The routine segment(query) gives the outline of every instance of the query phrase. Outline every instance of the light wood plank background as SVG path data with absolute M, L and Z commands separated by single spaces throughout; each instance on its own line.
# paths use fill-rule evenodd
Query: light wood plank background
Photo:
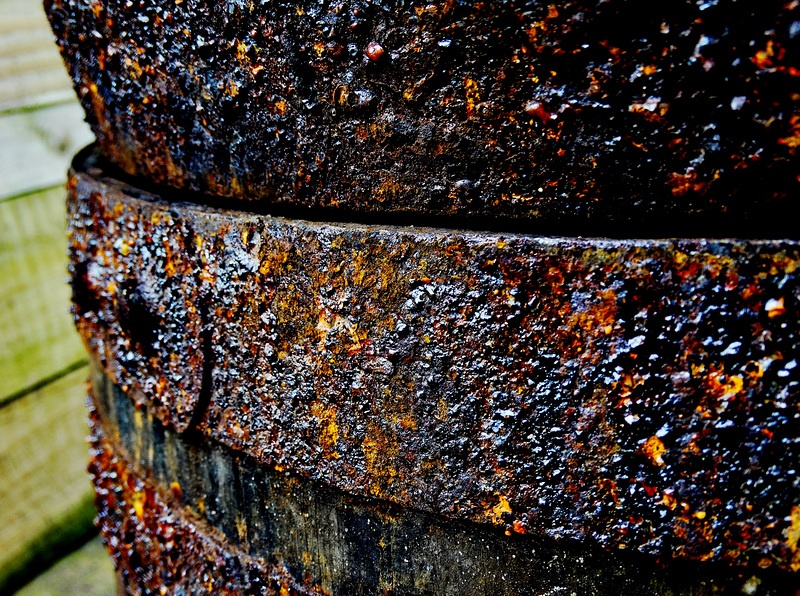
M 57 50 L 53 51 L 54 46 L 53 37 L 43 13 L 41 2 L 32 0 L 0 0 L 0 112 L 10 110 L 70 101 L 75 97 Z
M 81 395 L 85 395 L 86 367 L 81 368 L 0 409 L 0 467 L 3 477 L 0 487 L 0 513 L 3 519 L 0 525 L 0 594 L 4 583 L 15 580 L 27 570 L 35 574 L 35 564 L 47 563 L 49 552 L 62 553 L 61 542 L 69 542 L 87 534 L 94 516 L 91 484 L 86 472 L 87 454 L 85 412 Z
M 85 401 L 86 357 L 69 316 L 69 288 L 66 283 L 65 176 L 72 154 L 93 140 L 62 63 L 39 0 L 0 0 L 0 594 L 8 593 L 91 531 L 93 492 L 85 469 L 88 459 Z
M 0 342 L 0 404 L 40 382 L 85 360 L 85 352 L 74 330 L 68 311 L 70 300 L 70 289 L 66 282 L 66 263 L 64 228 L 64 190 L 58 187 L 11 200 L 0 201 Z M 0 516 L 5 515 L 0 505 Z
M 55 186 L 62 186 L 72 157 L 79 149 L 92 141 L 93 137 L 83 119 L 83 112 L 74 97 L 67 103 L 30 110 L 11 111 L 0 114 L 0 200 Z

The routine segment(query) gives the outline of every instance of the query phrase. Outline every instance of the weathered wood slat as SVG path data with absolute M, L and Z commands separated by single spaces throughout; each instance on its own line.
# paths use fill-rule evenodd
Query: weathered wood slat
M 12 200 L 0 202 L 0 309 L 3 313 L 0 323 L 0 404 L 8 398 L 43 379 L 73 365 L 85 358 L 82 346 L 74 331 L 68 309 L 70 291 L 64 280 L 66 273 L 64 206 L 65 191 L 60 187 Z
M 26 73 L 16 77 L 0 90 L 0 113 L 34 109 L 72 102 L 75 93 L 68 81 L 64 81 L 60 67 L 48 69 L 49 70 Z
M 62 65 L 38 0 L 0 0 L 0 313 L 0 543 L 0 594 L 10 593 L 33 572 L 52 561 L 92 530 L 92 489 L 85 472 L 87 458 L 85 412 L 83 405 L 85 368 L 81 366 L 85 356 L 67 313 L 69 290 L 65 283 L 64 173 L 75 149 L 91 140 Z M 52 105 L 72 101 L 72 105 Z
M 87 369 L 84 367 L 0 409 L 0 499 L 2 518 L 0 525 L 0 594 L 4 592 L 27 567 L 46 558 L 48 550 L 62 543 L 76 540 L 90 530 L 92 491 L 85 469 L 87 456 L 84 400 Z
M 58 55 L 51 52 L 48 46 L 42 47 L 40 43 L 39 47 L 33 48 L 26 51 L 4 56 L 0 56 L 0 79 L 4 80 L 3 85 L 8 84 L 5 80 L 9 77 L 32 72 L 60 68 L 63 72 L 63 67 Z
M 66 557 L 18 591 L 14 596 L 49 596 L 56 594 L 63 596 L 112 596 L 116 591 L 116 584 L 112 563 L 99 537 L 97 537 Z
M 26 30 L 36 29 L 40 29 L 42 25 L 42 15 L 41 4 L 35 0 L 0 0 L 0 15 L 2 15 L 2 19 L 0 19 L 0 35 Z
M 65 72 L 40 3 L 33 0 L 16 1 L 4 0 L 0 3 L 0 78 L 0 112 L 71 101 L 74 96 L 69 78 Z
M 10 114 L 0 116 L 0 181 L 0 200 L 22 193 L 62 184 L 72 156 L 80 147 L 89 143 L 93 138 L 83 119 L 81 111 L 77 104 L 71 103 L 33 111 Z
M 0 58 L 28 53 L 32 52 L 49 50 L 49 46 L 52 45 L 52 33 L 40 27 L 36 27 L 32 29 L 12 30 L 0 35 Z M 53 52 L 47 51 L 48 55 Z

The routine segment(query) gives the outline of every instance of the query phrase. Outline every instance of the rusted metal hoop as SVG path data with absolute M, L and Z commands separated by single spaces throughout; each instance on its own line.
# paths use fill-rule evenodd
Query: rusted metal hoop
M 800 67 L 797 4 L 677 2 L 656 6 L 619 0 L 582 0 L 565 4 L 430 0 L 390 3 L 357 0 L 223 3 L 102 0 L 46 0 L 46 8 L 87 117 L 108 157 L 128 172 L 169 186 L 255 202 L 359 214 L 382 213 L 404 214 L 412 224 L 422 215 L 456 214 L 473 218 L 502 218 L 528 232 L 574 234 L 648 229 L 647 234 L 778 237 L 798 234 L 789 214 L 796 210 L 800 105 L 795 90 Z
M 189 204 L 173 204 L 104 175 L 97 156 L 84 156 L 70 174 L 70 235 L 75 317 L 85 343 L 115 381 L 168 425 L 241 450 L 262 463 L 317 480 L 355 495 L 372 496 L 453 518 L 496 524 L 511 533 L 531 533 L 666 556 L 796 569 L 800 566 L 800 490 L 797 479 L 800 443 L 797 357 L 800 320 L 800 248 L 796 241 L 568 239 L 294 221 Z
M 256 594 L 281 596 L 454 594 L 466 596 L 531 596 L 537 594 L 578 594 L 651 596 L 667 594 L 678 596 L 756 592 L 767 595 L 793 594 L 793 575 L 775 570 L 670 560 L 625 551 L 609 552 L 584 542 L 549 540 L 540 536 L 507 536 L 497 527 L 454 520 L 371 498 L 361 498 L 257 462 L 214 441 L 197 441 L 164 427 L 157 418 L 135 404 L 95 366 L 92 387 L 92 475 L 97 489 L 100 527 L 114 559 L 125 594 L 170 593 Z

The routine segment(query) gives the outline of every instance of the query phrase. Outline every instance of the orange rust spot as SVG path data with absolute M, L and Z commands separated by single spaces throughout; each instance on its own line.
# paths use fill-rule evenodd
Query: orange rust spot
M 786 310 L 783 297 L 777 299 L 770 299 L 766 302 L 764 307 L 766 311 L 769 318 L 775 318 L 780 316 L 786 313 Z
M 169 278 L 173 277 L 176 273 L 176 268 L 172 258 L 172 251 L 169 242 L 165 239 L 162 244 L 163 244 L 165 251 L 165 260 L 164 269 L 167 277 Z
M 141 77 L 143 73 L 143 70 L 139 64 L 138 61 L 130 59 L 129 57 L 125 57 L 124 61 L 127 67 L 135 74 L 134 78 L 137 79 Z
M 547 111 L 541 103 L 537 101 L 528 101 L 525 106 L 525 113 L 531 116 L 536 116 L 540 121 L 543 124 L 547 123 L 551 118 L 551 113 Z
M 237 534 L 242 542 L 247 538 L 247 527 L 245 519 L 240 515 L 242 514 L 237 514 L 235 521 L 236 528 L 237 530 Z
M 382 428 L 370 424 L 369 435 L 365 437 L 362 443 L 362 452 L 364 453 L 367 472 L 374 480 L 369 492 L 374 496 L 383 496 L 383 487 L 394 482 L 397 471 L 394 466 L 399 450 L 396 437 L 392 436 L 388 437 Z
M 669 104 L 663 103 L 660 97 L 651 96 L 644 101 L 631 103 L 628 108 L 630 112 L 634 112 L 643 115 L 649 120 L 658 120 L 658 116 L 664 116 L 669 108 Z
M 768 52 L 764 50 L 759 50 L 752 59 L 753 63 L 755 63 L 758 67 L 763 69 L 771 66 L 772 64 Z
M 324 349 L 325 343 L 326 342 L 328 333 L 332 330 L 331 324 L 327 321 L 326 317 L 325 312 L 320 312 L 317 325 L 316 330 L 319 334 L 319 349 Z
M 144 505 L 146 500 L 146 496 L 144 492 L 137 491 L 133 493 L 132 498 L 132 504 L 136 515 L 140 520 L 144 520 Z
M 770 68 L 774 65 L 773 58 L 777 61 L 781 60 L 785 52 L 783 48 L 772 40 L 768 40 L 765 49 L 757 51 L 755 55 L 751 60 L 759 69 L 766 69 Z
M 382 203 L 388 201 L 392 201 L 399 197 L 405 189 L 394 177 L 387 177 L 375 191 L 374 195 L 376 200 Z
M 237 51 L 237 56 L 240 60 L 244 60 L 246 57 L 247 47 L 244 43 L 240 41 L 237 45 L 236 47 Z
M 792 507 L 790 517 L 790 525 L 785 531 L 788 546 L 793 554 L 790 566 L 793 571 L 800 571 L 800 548 L 798 544 L 800 541 L 800 506 L 796 505 Z
M 676 508 L 678 504 L 677 500 L 673 497 L 671 492 L 665 490 L 661 501 L 659 502 L 672 510 Z
M 792 129 L 792 134 L 786 137 L 779 139 L 777 143 L 782 144 L 794 149 L 800 146 L 800 114 L 795 114 L 791 116 L 790 122 Z
M 514 532 L 524 534 L 526 531 L 524 524 L 519 520 L 514 520 L 512 525 Z
M 505 496 L 499 494 L 499 500 L 497 504 L 486 512 L 486 514 L 491 520 L 493 524 L 497 525 L 504 523 L 502 518 L 504 514 L 513 512 L 508 501 Z
M 369 43 L 366 49 L 366 54 L 370 60 L 374 61 L 378 61 L 382 57 L 384 53 L 384 49 L 380 43 L 374 41 Z
M 440 399 L 438 403 L 438 410 L 437 415 L 438 419 L 444 422 L 448 421 L 448 415 L 449 407 L 447 403 L 444 399 Z
M 399 424 L 403 429 L 408 430 L 415 430 L 417 427 L 417 422 L 413 415 L 408 415 L 399 419 Z M 395 418 L 393 416 L 393 421 Z
M 649 458 L 654 465 L 663 466 L 665 463 L 662 456 L 667 450 L 660 438 L 654 435 L 646 441 L 642 448 L 642 452 Z
M 698 182 L 696 173 L 693 168 L 688 168 L 683 174 L 679 173 L 670 173 L 666 183 L 670 188 L 674 196 L 681 196 L 690 191 L 699 192 L 705 191 L 708 186 L 709 182 Z
M 476 106 L 480 101 L 480 94 L 477 82 L 469 78 L 465 78 L 464 84 L 467 102 L 467 114 L 469 118 L 473 118 L 476 114 Z
M 101 2 L 92 2 L 91 7 L 91 9 L 97 19 L 100 21 L 103 10 L 103 6 Z
M 592 304 L 586 311 L 577 313 L 571 317 L 570 323 L 591 336 L 600 336 L 610 334 L 616 321 L 617 311 L 617 296 L 613 290 L 610 289 L 598 292 L 596 296 L 597 302 Z
M 731 399 L 742 391 L 744 384 L 743 377 L 736 375 L 725 375 L 722 370 L 715 370 L 713 366 L 708 378 L 708 382 L 710 387 L 713 391 L 720 399 L 727 400 Z
M 311 403 L 311 414 L 319 421 L 319 433 L 318 437 L 319 443 L 326 455 L 335 457 L 338 455 L 331 452 L 338 442 L 339 436 L 339 431 L 336 419 L 336 410 L 332 407 L 326 407 L 322 401 L 318 400 Z

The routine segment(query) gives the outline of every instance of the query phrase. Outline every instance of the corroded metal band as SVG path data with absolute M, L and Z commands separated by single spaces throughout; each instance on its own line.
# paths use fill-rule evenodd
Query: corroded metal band
M 320 594 L 297 585 L 284 565 L 249 555 L 240 542 L 233 543 L 205 518 L 220 514 L 214 507 L 224 501 L 225 485 L 214 484 L 214 491 L 207 494 L 211 516 L 205 516 L 206 510 L 202 500 L 193 502 L 194 509 L 182 506 L 181 488 L 177 481 L 161 485 L 148 471 L 137 466 L 142 459 L 155 466 L 153 474 L 168 470 L 169 477 L 184 479 L 187 472 L 197 474 L 190 480 L 217 478 L 213 460 L 208 467 L 187 466 L 177 467 L 176 462 L 185 463 L 187 457 L 194 456 L 193 464 L 201 457 L 196 453 L 186 454 L 189 449 L 147 413 L 146 423 L 143 411 L 119 396 L 105 393 L 105 384 L 95 376 L 90 420 L 92 449 L 89 470 L 95 486 L 99 526 L 105 543 L 112 557 L 120 582 L 120 593 L 138 596 L 145 594 L 220 594 L 227 595 L 252 594 L 304 596 Z M 231 517 L 237 519 L 235 510 L 227 510 Z M 103 415 L 99 417 L 95 404 L 99 404 Z M 150 450 L 140 450 L 144 440 Z M 109 412 L 115 415 L 112 422 L 108 417 Z M 193 487 L 192 483 L 184 482 L 184 486 Z M 128 452 L 121 445 L 131 447 Z
M 660 4 L 622 0 L 580 0 L 568 3 L 454 0 L 388 2 L 308 0 L 247 2 L 82 0 L 46 0 L 46 8 L 87 117 L 107 154 L 126 171 L 173 187 L 282 205 L 324 207 L 344 211 L 526 218 L 538 230 L 560 226 L 560 234 L 586 233 L 586 224 L 662 228 L 669 220 L 676 235 L 695 223 L 692 234 L 739 235 L 797 234 L 791 217 L 800 188 L 796 164 L 800 134 L 798 5 L 792 2 L 672 2 Z
M 101 530 L 129 595 L 152 593 L 185 594 L 355 595 L 362 594 L 483 596 L 551 594 L 642 595 L 738 594 L 757 585 L 759 594 L 789 594 L 792 576 L 769 569 L 737 569 L 722 565 L 669 562 L 631 553 L 608 553 L 591 546 L 526 536 L 508 536 L 491 526 L 461 523 L 373 499 L 361 499 L 256 462 L 212 441 L 196 441 L 162 426 L 149 412 L 138 407 L 95 366 L 93 377 L 93 461 L 90 469 L 97 488 Z
M 758 564 L 796 570 L 800 565 L 800 492 L 796 471 L 800 455 L 798 368 L 800 313 L 800 245 L 787 241 L 554 239 L 469 232 L 312 223 L 167 202 L 107 177 L 91 157 L 71 171 L 69 208 L 74 307 L 79 332 L 113 379 L 171 427 L 192 429 L 257 459 L 358 495 L 369 495 L 455 518 L 494 523 L 515 532 L 575 539 L 664 556 Z

